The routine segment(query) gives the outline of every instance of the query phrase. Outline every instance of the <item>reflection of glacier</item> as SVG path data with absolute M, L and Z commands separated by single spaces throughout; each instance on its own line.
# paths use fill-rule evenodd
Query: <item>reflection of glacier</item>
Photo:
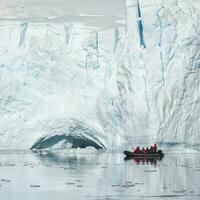
M 124 162 L 122 154 L 96 153 L 98 154 L 82 154 L 48 153 L 47 155 L 29 154 L 15 154 L 0 154 L 1 166 L 0 177 L 10 179 L 9 183 L 2 182 L 2 186 L 0 195 L 1 199 L 13 199 L 13 195 L 24 194 L 22 198 L 24 200 L 28 195 L 29 199 L 49 199 L 49 193 L 53 199 L 57 199 L 61 200 L 70 199 L 125 199 L 129 200 L 134 199 L 192 199 L 196 200 L 200 198 L 199 191 L 199 183 L 200 177 L 199 168 L 200 154 L 191 154 L 182 156 L 176 154 L 167 156 L 155 166 L 148 163 L 142 163 L 138 166 L 131 160 Z M 40 185 L 40 188 L 30 188 L 30 184 L 34 184 Z M 12 188 L 12 192 L 8 192 L 8 186 Z M 35 196 L 37 193 L 37 198 Z
M 0 31 L 1 36 L 0 63 L 0 148 L 6 148 L 57 147 L 62 148 L 91 145 L 100 148 L 116 148 L 123 144 L 127 139 L 137 142 L 149 143 L 155 141 L 171 143 L 177 143 L 198 144 L 200 140 L 200 80 L 199 20 L 200 12 L 186 1 L 162 1 L 155 0 L 155 4 L 146 0 L 140 0 L 140 10 L 142 14 L 142 24 L 139 24 L 136 6 L 137 0 L 127 0 L 127 26 L 126 41 L 124 37 L 124 28 L 116 27 L 104 30 L 89 28 L 81 24 L 39 23 L 1 22 Z M 140 49 L 140 44 L 148 46 L 145 50 Z

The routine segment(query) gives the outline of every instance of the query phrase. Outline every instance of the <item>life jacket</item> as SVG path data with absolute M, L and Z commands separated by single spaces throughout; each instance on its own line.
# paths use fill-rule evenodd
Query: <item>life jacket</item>
M 134 153 L 138 153 L 136 154 L 141 153 L 141 151 L 139 147 L 137 147 L 134 152 Z
M 154 153 L 157 152 L 157 145 L 155 143 L 153 146 L 153 151 Z
M 149 148 L 147 147 L 145 151 L 146 154 L 149 154 Z

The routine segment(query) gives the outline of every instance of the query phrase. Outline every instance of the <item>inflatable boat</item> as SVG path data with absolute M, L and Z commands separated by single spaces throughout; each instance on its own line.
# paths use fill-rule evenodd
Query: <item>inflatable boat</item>
M 128 151 L 124 151 L 124 154 L 128 157 L 160 157 L 160 158 L 164 157 L 164 152 L 163 154 L 161 150 L 159 150 L 155 153 L 151 153 L 145 154 L 147 153 L 141 153 L 137 154 L 133 152 Z

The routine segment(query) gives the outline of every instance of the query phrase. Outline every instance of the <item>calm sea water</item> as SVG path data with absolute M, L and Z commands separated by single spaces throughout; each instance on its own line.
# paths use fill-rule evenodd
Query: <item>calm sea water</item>
M 200 199 L 200 154 L 168 154 L 161 160 L 124 160 L 123 154 L 117 153 L 79 154 L 50 153 L 46 155 L 40 155 L 32 153 L 8 153 L 4 152 L 0 154 L 0 200 L 46 200 L 89 199 L 104 200 L 117 199 L 189 199 L 193 200 Z

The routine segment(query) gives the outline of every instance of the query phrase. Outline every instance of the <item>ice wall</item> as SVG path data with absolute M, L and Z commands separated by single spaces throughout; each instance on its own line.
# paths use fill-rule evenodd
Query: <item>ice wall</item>
M 135 29 L 137 20 L 135 8 L 136 1 L 131 0 L 127 2 L 127 28 L 128 34 L 127 43 L 127 47 L 118 70 L 118 84 L 121 98 L 122 110 L 126 133 L 130 134 L 130 140 L 147 143 L 156 141 L 167 143 L 180 143 L 193 145 L 200 143 L 200 130 L 199 126 L 200 120 L 200 62 L 200 48 L 199 50 L 200 41 L 199 37 L 200 33 L 199 24 L 200 26 L 200 11 L 198 6 L 192 1 L 152 1 L 140 0 L 146 49 L 142 50 L 139 45 L 140 44 L 138 30 Z
M 118 112 L 117 106 L 112 98 L 112 94 L 118 92 L 112 86 L 115 79 L 111 78 L 116 75 L 116 62 L 114 57 L 114 53 L 117 49 L 120 42 L 120 37 L 124 36 L 124 29 L 119 27 L 102 30 L 98 28 L 92 28 L 80 23 L 37 23 L 31 22 L 27 23 L 2 21 L 0 29 L 1 40 L 0 57 L 0 114 L 1 118 L 0 125 L 0 148 L 24 149 L 33 147 L 52 146 L 59 148 L 65 148 L 77 146 L 77 140 L 81 147 L 86 142 L 100 148 L 108 148 L 120 144 L 123 139 L 117 140 L 120 134 L 119 124 L 115 126 Z M 105 88 L 110 88 L 114 91 L 107 93 L 106 102 L 98 105 Z M 39 145 L 40 140 L 44 145 Z M 72 142 L 76 140 L 76 144 Z
M 156 141 L 163 143 L 176 143 L 194 145 L 198 145 L 200 140 L 200 130 L 199 126 L 200 120 L 200 39 L 200 10 L 195 1 L 178 1 L 173 0 L 167 1 L 155 0 L 150 2 L 146 0 L 127 0 L 126 9 L 126 28 L 114 25 L 105 28 L 98 28 L 80 23 L 63 23 L 63 21 L 45 22 L 1 20 L 0 25 L 0 110 L 0 149 L 24 149 L 35 147 L 70 148 L 77 145 L 85 146 L 85 142 L 99 148 L 110 148 L 115 149 L 128 143 L 132 145 L 140 143 L 149 144 Z M 138 20 L 143 24 L 143 37 L 146 49 L 141 48 L 141 44 Z M 139 2 L 141 17 L 138 18 L 137 2 Z

